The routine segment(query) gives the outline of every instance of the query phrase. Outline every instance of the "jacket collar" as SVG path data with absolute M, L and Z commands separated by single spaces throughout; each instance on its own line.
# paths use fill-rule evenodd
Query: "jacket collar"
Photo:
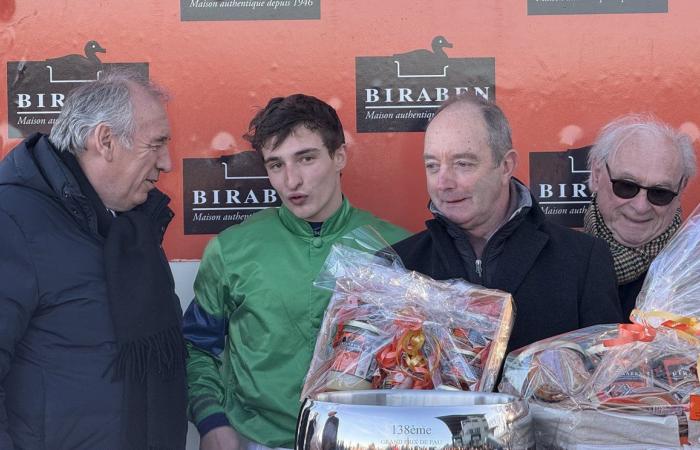
M 13 184 L 37 190 L 48 196 L 62 199 L 67 192 L 71 194 L 79 192 L 77 180 L 60 159 L 58 152 L 49 141 L 47 136 L 39 133 L 34 133 L 12 150 L 0 165 L 0 184 Z
M 96 221 L 98 231 L 101 236 L 106 237 L 114 216 L 106 207 L 92 185 L 87 178 L 76 157 L 70 152 L 64 151 L 59 153 L 60 158 L 75 178 L 80 192 L 75 193 L 76 197 L 83 201 L 83 197 L 90 207 L 85 210 L 86 216 L 92 220 L 93 214 Z
M 96 212 L 96 202 L 90 200 L 84 191 L 83 184 L 88 182 L 74 157 L 66 155 L 62 158 L 60 151 L 53 146 L 46 135 L 34 133 L 17 146 L 0 164 L 0 184 L 13 184 L 36 190 L 53 198 L 62 205 L 85 231 L 99 236 Z M 134 209 L 144 210 L 158 225 L 161 236 L 173 216 L 172 212 L 167 206 L 170 199 L 155 188 L 149 192 L 147 201 Z M 79 177 L 85 178 L 81 184 Z
M 510 196 L 511 200 L 509 206 L 509 211 L 513 211 L 499 229 L 519 215 L 524 209 L 532 207 L 533 201 L 529 190 L 521 181 L 512 176 L 510 186 Z M 448 222 L 449 221 L 438 208 L 434 205 L 432 201 L 429 201 L 428 208 L 435 218 L 441 218 Z M 496 229 L 493 234 L 498 231 Z
M 328 236 L 336 234 L 342 231 L 350 214 L 352 207 L 346 197 L 343 196 L 343 200 L 339 209 L 325 221 L 321 229 L 321 236 Z M 308 222 L 295 216 L 286 206 L 282 205 L 278 210 L 279 217 L 284 226 L 291 232 L 296 235 L 303 237 L 314 237 L 312 228 Z
M 497 269 L 493 273 L 493 278 L 487 282 L 487 287 L 497 287 L 502 290 L 512 293 L 516 292 L 549 240 L 549 235 L 540 229 L 544 221 L 544 215 L 527 187 L 517 179 L 513 178 L 511 188 L 515 188 L 518 200 L 509 220 L 496 231 L 492 237 L 500 242 L 502 246 L 498 252 L 507 255 L 507 264 L 498 264 Z M 457 226 L 449 221 L 437 211 L 436 220 L 432 220 L 427 223 L 428 228 L 433 230 L 433 236 L 438 239 L 437 251 L 445 269 L 452 278 L 462 277 L 469 279 L 468 272 L 461 259 L 454 238 L 448 230 Z M 495 248 L 493 242 L 485 248 L 486 253 L 481 257 L 485 260 L 489 259 L 491 251 Z

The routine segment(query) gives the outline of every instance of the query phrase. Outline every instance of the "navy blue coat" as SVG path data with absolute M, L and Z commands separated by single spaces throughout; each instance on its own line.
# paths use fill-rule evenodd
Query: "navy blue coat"
M 103 261 L 103 239 L 98 232 L 97 217 L 74 177 L 61 160 L 45 136 L 35 134 L 14 149 L 0 164 L 0 449 L 45 450 L 69 450 L 120 449 L 123 385 L 113 381 L 109 368 L 116 354 L 115 337 L 109 311 Z
M 620 323 L 623 319 L 617 295 L 617 289 L 611 256 L 605 241 L 546 221 L 533 197 L 533 206 L 522 211 L 520 216 L 503 227 L 489 240 L 481 259 L 483 276 L 478 276 L 474 266 L 476 259 L 472 254 L 473 261 L 467 264 L 463 253 L 458 250 L 453 239 L 449 233 L 444 219 L 433 219 L 426 222 L 427 229 L 398 243 L 393 246 L 407 268 L 420 272 L 439 280 L 462 278 L 473 283 L 509 292 L 514 296 L 516 314 L 515 323 L 508 346 L 509 351 L 545 338 L 591 325 L 605 323 Z

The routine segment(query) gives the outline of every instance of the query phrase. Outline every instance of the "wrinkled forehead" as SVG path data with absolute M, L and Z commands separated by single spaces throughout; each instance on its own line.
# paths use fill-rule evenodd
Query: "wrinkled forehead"
M 482 113 L 475 107 L 470 105 L 453 104 L 444 110 L 430 122 L 425 134 L 424 154 L 439 152 L 457 152 L 461 153 L 467 151 L 477 153 L 488 150 L 488 133 Z
M 677 183 L 683 175 L 683 161 L 681 153 L 672 140 L 664 136 L 660 136 L 647 132 L 639 131 L 620 140 L 610 154 L 607 161 L 611 170 L 632 171 L 636 168 L 655 171 L 669 178 L 669 182 Z
M 161 100 L 151 96 L 139 99 L 133 103 L 134 109 L 134 119 L 137 132 L 145 132 L 149 134 L 166 135 L 170 135 L 170 125 L 166 110 L 165 104 Z

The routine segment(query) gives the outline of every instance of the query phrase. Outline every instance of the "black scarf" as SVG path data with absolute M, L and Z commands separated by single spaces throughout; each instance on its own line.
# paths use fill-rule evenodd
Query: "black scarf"
M 118 347 L 118 355 L 115 365 L 115 377 L 125 382 L 125 397 L 123 427 L 124 450 L 184 450 L 187 430 L 186 407 L 185 348 L 181 332 L 181 313 L 170 270 L 160 245 L 160 225 L 147 213 L 148 203 L 139 208 L 119 215 L 112 222 L 104 247 L 105 266 L 109 304 Z M 168 210 L 160 200 L 161 206 L 156 206 L 156 218 L 159 210 Z
M 131 211 L 115 216 L 107 209 L 85 175 L 76 158 L 68 152 L 59 152 L 59 156 L 74 177 L 91 210 L 95 213 L 98 233 L 105 238 L 103 253 L 110 311 L 118 348 L 114 377 L 124 381 L 124 403 L 122 423 L 122 450 L 180 450 L 185 448 L 187 428 L 186 409 L 185 347 L 181 332 L 182 313 L 169 266 L 161 247 L 162 235 L 173 215 L 167 206 L 169 198 L 157 190 L 151 190 L 145 203 Z

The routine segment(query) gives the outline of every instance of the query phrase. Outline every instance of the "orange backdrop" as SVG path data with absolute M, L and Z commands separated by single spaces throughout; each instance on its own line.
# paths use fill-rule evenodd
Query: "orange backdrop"
M 693 0 L 668 0 L 668 14 L 528 15 L 526 0 L 444 0 L 431 2 L 411 0 L 321 0 L 319 20 L 252 20 L 182 21 L 178 0 L 132 0 L 110 1 L 80 0 L 0 0 L 0 52 L 4 61 L 41 61 L 52 57 L 81 52 L 86 41 L 97 40 L 107 51 L 101 62 L 148 62 L 150 75 L 172 93 L 169 109 L 173 130 L 174 171 L 162 177 L 160 187 L 171 196 L 177 217 L 166 236 L 166 251 L 171 259 L 198 259 L 210 235 L 184 235 L 182 158 L 217 157 L 249 149 L 241 137 L 256 107 L 263 106 L 270 97 L 302 92 L 317 96 L 337 107 L 349 138 L 351 159 L 343 177 L 344 191 L 353 203 L 417 232 L 428 215 L 421 155 L 422 132 L 358 133 L 355 121 L 355 57 L 360 56 L 384 56 L 429 47 L 434 36 L 444 35 L 454 46 L 445 50 L 450 58 L 495 57 L 496 99 L 511 121 L 515 146 L 522 153 L 516 175 L 528 182 L 528 151 L 553 151 L 590 144 L 601 126 L 615 117 L 631 111 L 649 111 L 698 138 L 700 81 L 700 2 Z M 700 185 L 695 178 L 682 199 L 686 214 L 699 203 Z M 0 71 L 0 115 L 7 122 L 7 70 Z M 3 126 L 0 152 L 3 157 L 20 140 L 9 138 L 7 125 Z

